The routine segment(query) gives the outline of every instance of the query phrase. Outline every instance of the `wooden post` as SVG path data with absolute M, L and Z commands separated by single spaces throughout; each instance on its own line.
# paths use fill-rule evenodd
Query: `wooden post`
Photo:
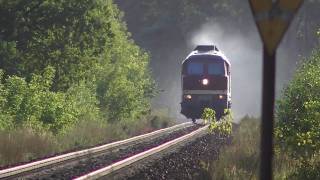
M 271 56 L 267 51 L 266 47 L 264 45 L 263 56 L 263 86 L 262 105 L 262 109 L 261 142 L 261 149 L 260 180 L 271 180 L 273 176 L 272 170 L 273 152 L 273 136 L 274 116 L 274 112 L 275 90 L 275 75 L 276 55 L 275 51 Z

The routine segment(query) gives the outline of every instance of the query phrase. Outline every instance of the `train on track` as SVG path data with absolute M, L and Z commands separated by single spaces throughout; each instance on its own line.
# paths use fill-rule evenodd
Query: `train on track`
M 198 119 L 200 119 L 205 108 L 210 108 L 215 110 L 217 119 L 220 119 L 226 109 L 231 108 L 231 64 L 224 54 L 214 45 L 199 45 L 190 53 L 182 63 L 181 79 L 182 85 L 181 115 L 182 114 L 194 122 Z

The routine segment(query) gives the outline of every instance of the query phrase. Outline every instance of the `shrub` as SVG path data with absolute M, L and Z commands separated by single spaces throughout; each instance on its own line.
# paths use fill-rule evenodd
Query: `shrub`
M 10 76 L 7 78 L 2 77 L 0 81 L 0 129 L 5 130 L 9 130 L 18 127 L 26 127 L 32 129 L 36 132 L 40 132 L 49 130 L 54 133 L 58 133 L 63 132 L 76 123 L 79 119 L 84 118 L 87 120 L 99 119 L 98 116 L 97 101 L 93 93 L 83 84 L 70 88 L 67 93 L 59 92 L 54 92 L 50 90 L 54 75 L 55 70 L 51 67 L 47 67 L 42 75 L 42 76 L 34 74 L 29 83 L 23 78 L 15 76 Z
M 205 123 L 209 122 L 210 123 L 209 128 L 210 132 L 214 132 L 217 133 L 222 136 L 228 136 L 231 134 L 232 128 L 232 119 L 231 111 L 229 110 L 226 111 L 225 116 L 224 116 L 219 120 L 221 121 L 217 121 L 215 115 L 216 114 L 214 110 L 209 108 L 205 108 L 203 114 L 202 113 L 202 118 L 205 122 Z
M 280 149 L 279 153 L 285 153 L 289 154 L 291 158 L 295 159 L 297 167 L 290 174 L 285 177 L 289 179 L 319 179 L 320 175 L 318 171 L 319 166 L 319 162 L 320 141 L 319 143 L 320 133 L 319 129 L 320 127 L 320 79 L 319 75 L 320 71 L 320 48 L 319 50 L 314 51 L 312 55 L 301 64 L 292 80 L 284 90 L 282 96 L 277 105 L 276 118 L 277 116 L 275 135 L 277 148 Z
M 320 150 L 320 140 L 319 142 L 320 134 L 320 90 L 320 50 L 316 50 L 309 59 L 305 60 L 298 69 L 293 79 L 284 90 L 281 98 L 277 104 L 277 109 L 276 113 L 277 121 L 275 134 L 280 148 L 290 153 L 293 158 L 299 159 L 301 158 L 305 160 L 309 159 Z

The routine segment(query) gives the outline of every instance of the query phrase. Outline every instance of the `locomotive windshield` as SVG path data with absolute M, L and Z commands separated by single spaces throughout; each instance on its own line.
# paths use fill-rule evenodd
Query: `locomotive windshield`
M 187 59 L 185 63 L 185 73 L 189 74 L 190 75 L 205 75 L 205 74 L 217 76 L 225 76 L 226 67 L 224 66 L 226 65 L 224 61 L 221 57 L 217 56 L 212 56 L 203 55 L 199 56 L 192 56 Z
M 188 68 L 187 67 L 188 74 L 193 75 L 200 75 L 204 74 L 204 64 L 202 63 L 189 63 Z
M 211 75 L 225 75 L 225 73 L 224 62 L 216 62 L 208 64 L 208 74 Z
M 225 71 L 224 62 L 220 62 L 218 61 L 216 62 L 205 63 L 199 62 L 192 62 L 188 63 L 187 69 L 187 73 L 190 75 L 203 75 L 207 72 L 210 75 L 214 75 L 223 76 L 225 75 Z

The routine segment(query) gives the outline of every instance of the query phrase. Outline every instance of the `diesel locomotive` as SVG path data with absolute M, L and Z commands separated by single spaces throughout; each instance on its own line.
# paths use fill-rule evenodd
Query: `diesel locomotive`
M 198 119 L 200 119 L 204 109 L 209 108 L 214 109 L 216 113 L 216 118 L 219 119 L 224 114 L 224 110 L 231 108 L 231 64 L 224 54 L 214 45 L 199 45 L 190 53 L 182 63 L 181 79 L 182 85 L 182 90 L 181 113 L 189 119 L 190 119 L 194 122 Z

